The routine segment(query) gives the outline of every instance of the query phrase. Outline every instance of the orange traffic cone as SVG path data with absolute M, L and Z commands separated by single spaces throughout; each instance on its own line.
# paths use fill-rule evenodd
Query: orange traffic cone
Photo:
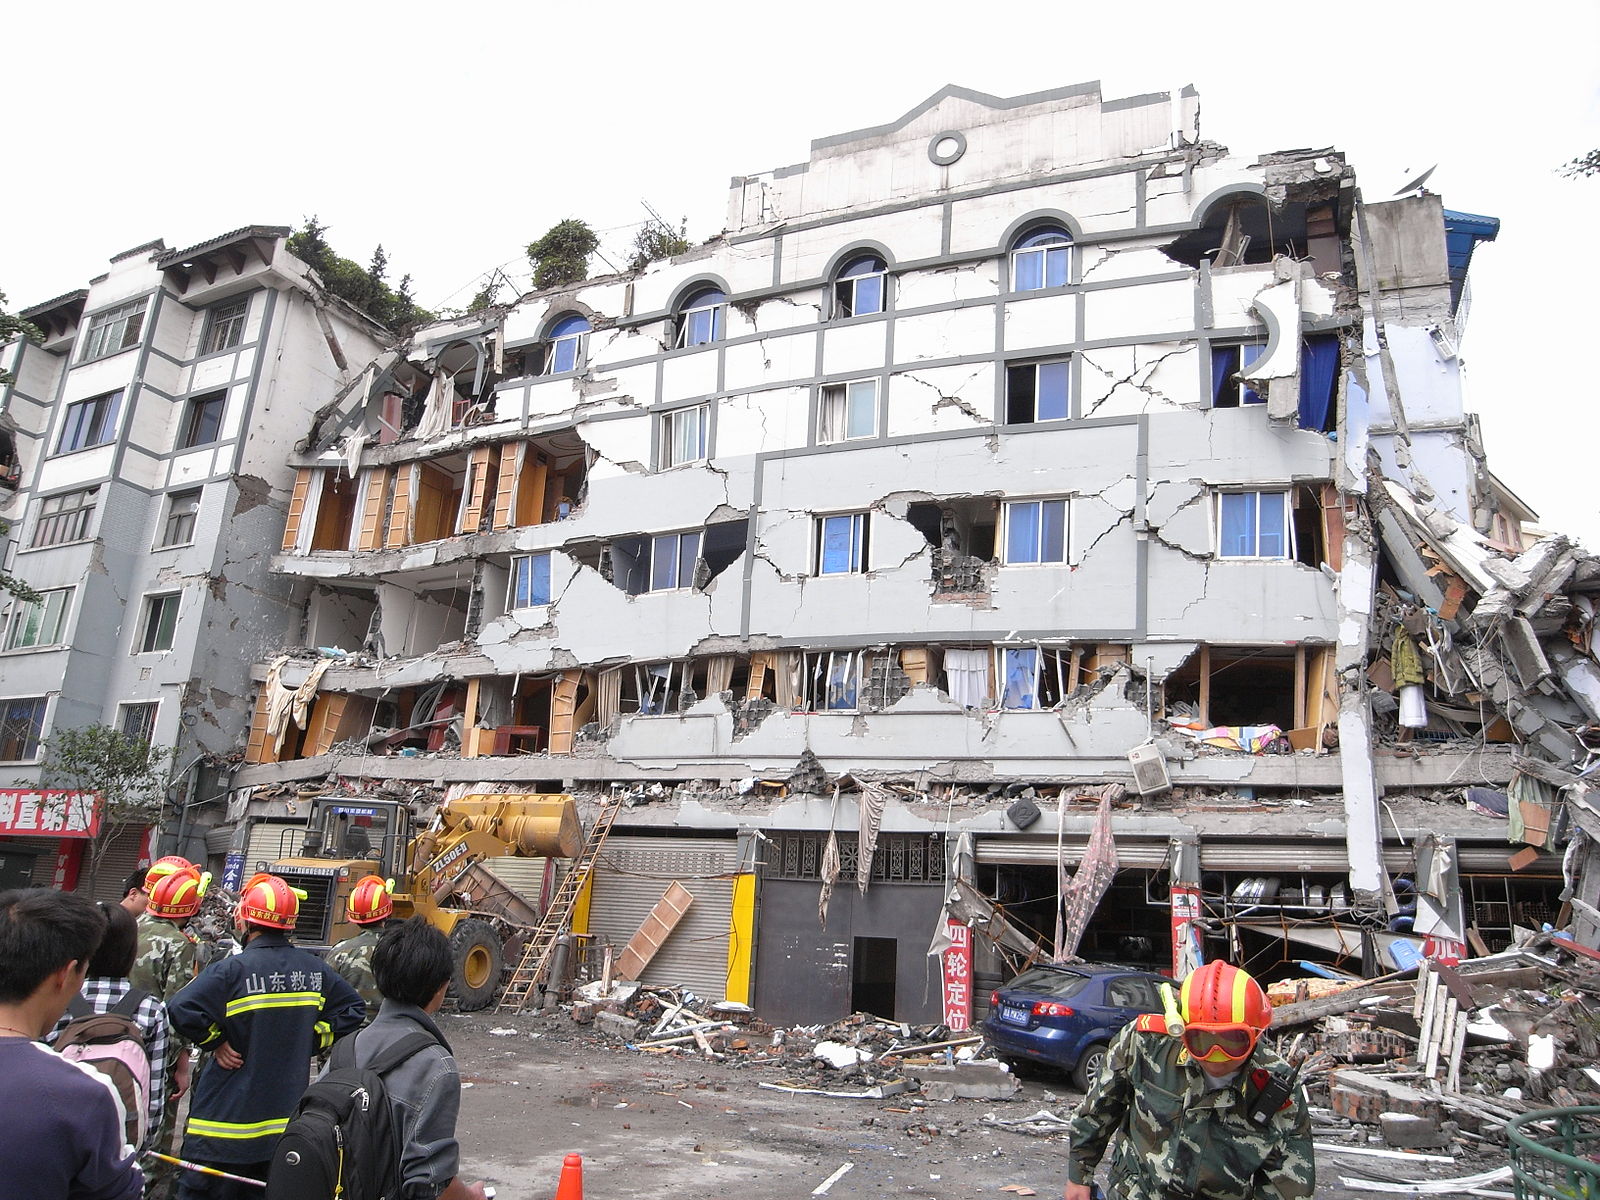
M 582 1159 L 578 1153 L 569 1153 L 565 1157 L 559 1178 L 554 1200 L 583 1200 Z

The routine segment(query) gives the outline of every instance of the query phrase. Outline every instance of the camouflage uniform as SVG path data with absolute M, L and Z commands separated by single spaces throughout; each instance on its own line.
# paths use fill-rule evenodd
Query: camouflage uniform
M 382 935 L 382 926 L 369 926 L 360 933 L 349 938 L 332 947 L 326 956 L 326 962 L 359 992 L 366 1006 L 363 1028 L 376 1017 L 382 999 L 372 969 L 372 955 Z
M 1288 1101 L 1260 1127 L 1246 1117 L 1270 1074 L 1286 1075 L 1290 1067 L 1273 1051 L 1260 1043 L 1235 1077 L 1220 1089 L 1208 1090 L 1205 1072 L 1187 1056 L 1180 1040 L 1167 1034 L 1163 1017 L 1144 1017 L 1125 1028 L 1111 1044 L 1104 1067 L 1070 1121 L 1069 1182 L 1088 1184 L 1114 1133 L 1125 1132 L 1110 1162 L 1109 1194 L 1117 1200 L 1309 1200 L 1316 1188 L 1312 1136 L 1304 1090 L 1297 1086 Z
M 167 1001 L 195 977 L 197 951 L 196 938 L 171 920 L 146 913 L 139 917 L 137 923 L 137 956 L 129 977 L 132 986 Z M 171 1154 L 179 1104 L 170 1100 L 174 1088 L 177 1060 L 188 1046 L 174 1035 L 174 1049 L 168 1058 L 168 1067 L 160 1084 L 169 1100 L 164 1106 L 160 1125 L 149 1143 L 152 1149 Z M 175 1169 L 164 1163 L 147 1163 L 145 1169 L 147 1177 L 146 1200 L 171 1194 L 175 1181 Z

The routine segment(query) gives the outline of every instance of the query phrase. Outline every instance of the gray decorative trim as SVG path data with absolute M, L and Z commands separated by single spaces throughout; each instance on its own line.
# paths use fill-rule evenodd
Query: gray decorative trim
M 927 154 L 930 161 L 937 166 L 950 166 L 960 160 L 967 150 L 967 140 L 964 134 L 957 130 L 946 130 L 937 133 L 928 141 Z M 955 142 L 954 148 L 941 154 L 938 147 L 947 140 Z
M 868 254 L 876 255 L 884 261 L 886 273 L 892 274 L 897 271 L 895 256 L 885 244 L 873 239 L 857 239 L 847 243 L 830 257 L 825 267 L 821 278 L 825 287 L 838 281 L 838 274 L 849 261 Z
M 1039 208 L 1019 216 L 1008 225 L 1000 241 L 1000 248 L 1008 257 L 1016 248 L 1016 243 L 1040 227 L 1048 225 L 1058 225 L 1063 228 L 1074 245 L 1084 239 L 1083 228 L 1077 220 L 1065 211 L 1055 208 Z
M 1213 190 L 1193 208 L 1193 220 L 1187 229 L 1198 229 L 1203 227 L 1210 214 L 1211 208 L 1218 204 L 1231 199 L 1246 196 L 1253 196 L 1262 200 L 1271 206 L 1267 199 L 1265 185 L 1244 181 Z
M 675 317 L 680 313 L 685 303 L 695 292 L 708 288 L 714 288 L 722 293 L 731 305 L 735 298 L 724 278 L 719 275 L 710 273 L 697 273 L 678 285 L 671 294 L 668 307 L 665 312 L 643 320 L 636 318 L 631 324 L 635 325 L 649 323 L 650 319 L 659 320 L 664 317 Z
M 1070 86 L 1011 97 L 1000 97 L 951 84 L 945 86 L 892 122 L 815 139 L 811 143 L 812 151 L 846 144 L 853 141 L 882 137 L 900 130 L 947 98 L 957 98 L 1000 111 L 1020 108 L 1050 101 L 1087 95 L 1100 96 L 1100 82 L 1096 80 Z
M 243 457 L 246 449 L 257 396 L 263 371 L 263 365 L 267 355 L 263 352 L 254 353 L 244 401 L 244 407 L 238 428 L 242 432 L 236 439 L 231 471 L 236 474 L 243 468 Z M 274 330 L 275 311 L 279 295 L 277 291 L 268 289 L 257 340 L 251 345 L 259 345 L 264 351 Z M 226 353 L 239 352 L 243 347 L 236 347 Z M 220 571 L 220 563 L 213 570 Z

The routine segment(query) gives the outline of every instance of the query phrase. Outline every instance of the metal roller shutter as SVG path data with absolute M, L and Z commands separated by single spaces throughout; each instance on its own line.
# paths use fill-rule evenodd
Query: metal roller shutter
M 213 827 L 205 832 L 204 841 L 208 857 L 221 857 L 226 855 L 230 847 L 232 838 L 236 827 L 230 823 Z
M 301 842 L 300 833 L 306 824 L 303 819 L 262 818 L 256 821 L 250 829 L 243 867 L 243 878 L 247 879 L 258 871 L 269 869 L 272 863 L 280 858 L 298 855 Z
M 1349 868 L 1346 843 L 1332 840 L 1289 842 L 1232 843 L 1201 840 L 1200 847 L 1202 870 L 1220 870 L 1347 873 Z M 1003 838 L 978 838 L 975 857 L 979 863 L 1046 866 L 1055 864 L 1057 850 L 1055 840 Z M 1117 853 L 1122 869 L 1159 869 L 1167 865 L 1169 845 L 1166 841 L 1117 839 Z M 1458 844 L 1460 868 L 1470 872 L 1509 873 L 1507 845 L 1497 844 Z M 1388 845 L 1384 850 L 1386 869 L 1392 872 L 1412 870 L 1415 860 L 1414 849 Z M 1087 840 L 1082 837 L 1066 837 L 1062 850 L 1070 866 L 1081 857 Z M 1533 874 L 1559 873 L 1559 858 L 1546 855 L 1532 869 Z
M 975 846 L 976 861 L 980 863 L 1049 866 L 1055 864 L 1057 855 L 1056 841 L 979 837 Z M 1169 841 L 1119 839 L 1115 842 L 1121 868 L 1157 869 L 1165 864 L 1169 853 Z M 1062 842 L 1062 852 L 1069 866 L 1081 858 L 1087 843 L 1086 837 L 1067 836 Z
M 732 921 L 733 877 L 738 865 L 737 839 L 640 837 L 612 835 L 605 844 L 595 873 L 588 925 L 595 947 L 609 942 L 621 951 L 674 879 L 695 897 L 686 914 L 642 972 L 642 982 L 662 986 L 686 987 L 712 1001 L 726 999 L 729 946 Z
M 89 883 L 87 856 L 80 877 L 79 890 L 86 892 L 93 899 L 109 903 L 119 901 L 124 894 L 124 884 L 133 870 L 140 865 L 144 852 L 146 826 L 128 826 L 117 832 L 110 840 L 102 857 L 93 883 Z M 36 868 L 36 883 L 40 873 Z M 50 856 L 41 856 L 47 862 Z

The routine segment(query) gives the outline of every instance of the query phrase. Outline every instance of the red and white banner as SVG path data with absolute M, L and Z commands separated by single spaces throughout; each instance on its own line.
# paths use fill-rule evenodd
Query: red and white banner
M 971 932 L 969 927 L 953 920 L 947 920 L 946 935 L 950 944 L 941 954 L 943 982 L 943 1024 L 956 1033 L 971 1028 L 973 993 Z
M 0 790 L 0 834 L 70 838 L 93 838 L 99 833 L 101 818 L 101 798 L 97 793 L 60 790 L 13 790 Z

